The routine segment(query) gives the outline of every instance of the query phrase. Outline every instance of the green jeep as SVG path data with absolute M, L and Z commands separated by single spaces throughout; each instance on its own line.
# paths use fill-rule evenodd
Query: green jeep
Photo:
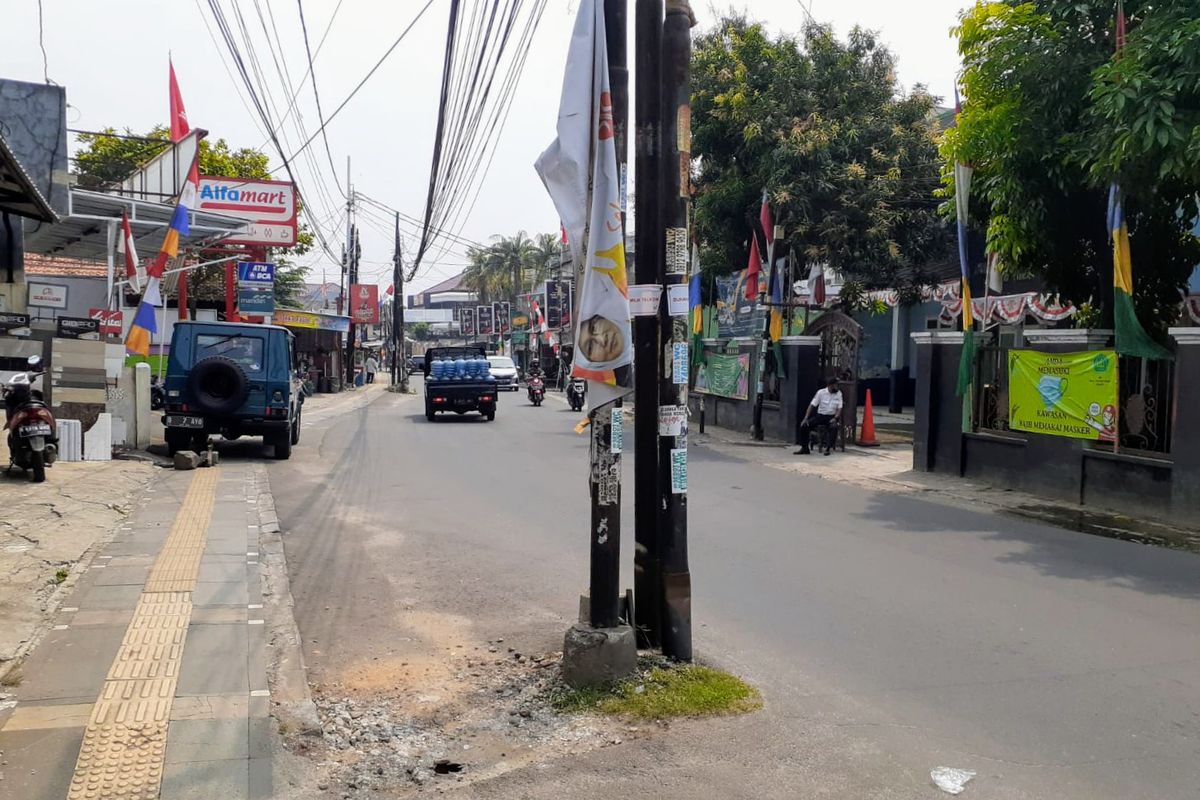
M 299 443 L 303 394 L 300 389 L 293 335 L 287 328 L 266 325 L 211 322 L 179 322 L 174 327 L 165 383 L 165 414 L 163 418 L 167 448 L 172 455 L 179 450 L 204 450 L 210 434 L 219 434 L 231 441 L 243 435 L 262 435 L 264 443 L 273 447 L 276 459 L 289 459 L 292 446 Z

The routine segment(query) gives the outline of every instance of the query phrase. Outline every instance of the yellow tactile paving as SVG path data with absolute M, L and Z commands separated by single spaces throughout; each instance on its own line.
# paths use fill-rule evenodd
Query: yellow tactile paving
M 195 473 L 166 541 L 156 559 L 99 698 L 91 710 L 67 800 L 157 800 L 164 766 L 168 726 L 192 608 L 191 593 L 195 586 L 211 518 L 218 472 L 212 468 Z

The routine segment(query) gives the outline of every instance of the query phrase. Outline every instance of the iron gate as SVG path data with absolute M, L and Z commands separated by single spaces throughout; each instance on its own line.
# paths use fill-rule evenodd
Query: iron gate
M 862 326 L 849 316 L 839 311 L 829 311 L 824 313 L 807 327 L 805 334 L 821 337 L 820 361 L 821 380 L 825 381 L 831 376 L 836 376 L 843 396 L 843 406 L 844 441 L 856 441 L 858 399 L 857 388 L 859 369 L 860 349 L 863 332 Z M 802 398 L 806 404 L 811 398 Z

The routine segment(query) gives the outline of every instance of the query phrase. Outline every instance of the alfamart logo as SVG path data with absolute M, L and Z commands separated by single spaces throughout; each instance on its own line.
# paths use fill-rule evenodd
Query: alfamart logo
M 283 190 L 266 191 L 257 189 L 236 188 L 223 185 L 205 185 L 201 188 L 200 197 L 201 201 L 205 203 L 220 201 L 237 204 L 249 210 L 256 206 L 272 211 L 285 211 L 288 205 L 288 201 Z

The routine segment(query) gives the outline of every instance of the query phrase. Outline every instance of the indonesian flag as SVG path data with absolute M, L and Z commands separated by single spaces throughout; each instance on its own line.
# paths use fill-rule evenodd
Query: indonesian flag
M 564 224 L 560 223 L 560 244 L 564 245 L 568 245 L 568 237 L 566 229 Z
M 749 256 L 746 270 L 745 289 L 745 299 L 754 301 L 759 293 L 759 286 L 761 267 L 761 259 L 757 243 L 757 236 L 752 233 Z
M 138 258 L 135 241 L 133 236 L 127 214 L 122 211 L 122 232 L 117 244 L 118 253 L 122 255 L 124 261 L 126 278 L 134 292 L 141 293 L 141 278 L 138 268 Z
M 394 295 L 395 291 L 395 289 L 394 284 L 390 284 L 385 293 L 389 296 Z
M 173 65 L 169 60 L 169 91 L 170 113 L 170 134 L 172 142 L 178 142 L 190 132 L 190 127 Z
M 774 223 L 766 189 L 764 187 L 760 212 L 760 223 L 763 229 L 766 243 L 769 251 L 771 246 L 774 242 Z
M 826 300 L 826 291 L 823 266 L 820 262 L 812 264 L 808 281 L 809 283 L 810 302 L 812 305 L 823 306 Z

